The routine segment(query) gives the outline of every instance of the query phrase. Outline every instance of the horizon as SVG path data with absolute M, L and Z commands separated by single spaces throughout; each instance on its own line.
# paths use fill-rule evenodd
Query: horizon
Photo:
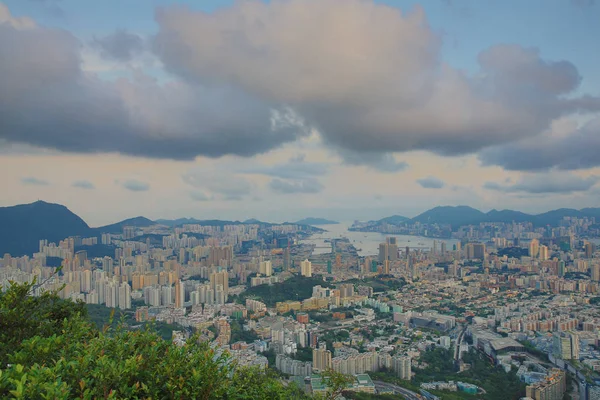
M 411 216 L 400 213 L 393 213 L 382 216 L 382 217 L 358 219 L 339 219 L 316 215 L 305 215 L 299 218 L 292 218 L 285 220 L 273 220 L 250 217 L 244 218 L 235 218 L 233 219 L 196 216 L 181 216 L 172 218 L 154 217 L 149 217 L 146 215 L 140 215 L 130 216 L 116 220 L 108 220 L 100 224 L 90 224 L 86 218 L 64 204 L 55 203 L 39 199 L 30 203 L 17 204 L 6 206 L 0 206 L 0 209 L 33 204 L 40 203 L 63 206 L 73 213 L 78 216 L 92 228 L 96 228 L 121 222 L 126 220 L 138 218 L 146 218 L 154 222 L 161 220 L 166 220 L 171 221 L 181 219 L 191 219 L 199 221 L 205 221 L 212 220 L 221 221 L 242 222 L 255 219 L 261 222 L 275 224 L 294 223 L 301 220 L 309 218 L 331 220 L 339 224 L 350 224 L 355 221 L 366 222 L 371 221 L 375 221 L 394 216 L 398 216 L 406 218 L 410 220 L 416 218 L 422 214 L 437 208 L 451 207 L 449 208 L 466 207 L 476 210 L 485 214 L 495 211 L 501 212 L 506 211 L 520 212 L 531 216 L 535 216 L 558 210 L 573 210 L 580 211 L 586 208 L 600 208 L 600 207 L 584 207 L 580 208 L 560 207 L 535 213 L 529 213 L 521 210 L 509 209 L 496 209 L 482 210 L 465 204 L 461 204 L 453 206 L 449 205 L 439 205 L 422 211 L 417 214 Z
M 596 38 L 600 35 L 600 4 L 593 1 L 510 1 L 487 4 L 475 1 L 305 0 L 175 2 L 167 0 L 121 2 L 110 0 L 86 6 L 76 0 L 0 0 L 0 110 L 5 128 L 0 131 L 1 207 L 42 199 L 65 205 L 94 226 L 136 215 L 172 219 L 185 215 L 206 219 L 294 221 L 311 215 L 336 220 L 373 220 L 396 214 L 412 217 L 439 204 L 468 205 L 479 210 L 510 209 L 531 213 L 569 206 L 576 209 L 597 206 L 600 192 L 600 74 Z

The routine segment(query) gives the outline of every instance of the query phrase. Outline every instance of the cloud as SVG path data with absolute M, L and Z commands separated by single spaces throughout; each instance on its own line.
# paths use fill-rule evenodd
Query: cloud
M 202 202 L 213 200 L 213 198 L 201 192 L 191 192 L 190 194 L 190 198 L 195 201 Z
M 71 186 L 75 188 L 88 189 L 95 189 L 95 185 L 91 182 L 86 180 L 81 180 L 73 182 Z
M 568 173 L 555 172 L 551 173 L 529 174 L 524 176 L 514 184 L 501 184 L 494 182 L 486 182 L 482 187 L 486 189 L 508 193 L 548 194 L 568 194 L 576 192 L 584 192 L 590 190 L 600 179 L 598 176 L 591 176 L 584 178 Z
M 300 154 L 291 158 L 285 163 L 278 164 L 270 166 L 264 166 L 244 169 L 243 173 L 260 174 L 287 179 L 303 179 L 308 177 L 323 176 L 329 172 L 329 164 L 316 162 L 307 162 L 305 159 L 305 154 Z
M 538 137 L 502 146 L 493 147 L 480 153 L 479 158 L 484 166 L 497 165 L 509 170 L 524 171 L 546 171 L 552 168 L 563 170 L 572 170 L 593 168 L 600 165 L 600 158 L 597 151 L 600 147 L 600 118 L 596 117 L 580 127 L 570 121 L 560 121 L 552 126 L 551 130 Z
M 30 18 L 26 17 L 15 17 L 11 15 L 10 11 L 6 5 L 0 2 L 0 25 L 4 25 L 13 29 L 31 29 L 36 27 L 35 21 Z
M 389 153 L 367 152 L 363 152 L 345 149 L 338 150 L 338 152 L 346 165 L 350 165 L 355 166 L 360 165 L 364 165 L 375 170 L 382 172 L 393 173 L 402 171 L 408 168 L 410 166 L 405 162 L 396 160 L 393 154 Z
M 493 45 L 478 56 L 479 70 L 472 75 L 441 63 L 441 39 L 429 26 L 422 9 L 417 7 L 409 14 L 385 5 L 359 0 L 275 0 L 268 3 L 257 1 L 238 2 L 215 13 L 196 12 L 184 7 L 159 8 L 156 17 L 160 29 L 152 46 L 168 71 L 190 82 L 230 84 L 269 104 L 285 104 L 301 115 L 305 123 L 317 129 L 326 144 L 334 148 L 369 154 L 425 150 L 444 155 L 458 155 L 476 152 L 488 146 L 508 143 L 539 134 L 555 119 L 575 112 L 600 110 L 600 99 L 576 94 L 581 78 L 575 66 L 567 61 L 544 60 L 537 49 L 508 44 Z
M 445 183 L 441 180 L 435 177 L 431 176 L 423 178 L 417 180 L 417 183 L 424 188 L 431 189 L 439 189 L 444 187 Z
M 49 182 L 45 180 L 34 177 L 25 177 L 20 180 L 22 184 L 27 185 L 45 186 L 49 185 Z
M 131 191 L 138 192 L 144 191 L 148 191 L 150 189 L 150 185 L 148 183 L 140 181 L 133 179 L 122 182 L 121 185 L 122 187 Z
M 194 168 L 182 175 L 183 182 L 197 189 L 210 192 L 214 195 L 218 195 L 221 200 L 240 200 L 251 193 L 253 188 L 252 185 L 246 178 L 215 169 L 211 170 L 204 168 Z
M 92 43 L 94 46 L 100 49 L 101 55 L 107 58 L 122 61 L 129 61 L 137 54 L 141 52 L 144 48 L 144 40 L 139 35 L 127 32 L 126 30 L 118 30 L 104 37 L 95 37 Z
M 303 122 L 290 108 L 258 99 L 233 84 L 201 84 L 181 79 L 160 83 L 138 71 L 129 79 L 104 81 L 81 69 L 82 44 L 67 31 L 38 26 L 30 19 L 13 17 L 5 6 L 0 4 L 0 119 L 2 126 L 0 140 L 77 153 L 115 152 L 144 157 L 191 160 L 199 155 L 218 157 L 228 154 L 250 156 L 268 151 L 308 133 L 299 124 Z
M 284 194 L 297 194 L 301 193 L 308 194 L 312 194 L 321 192 L 324 188 L 322 184 L 316 179 L 312 178 L 308 178 L 306 179 L 296 180 L 292 180 L 272 179 L 269 184 L 269 186 L 273 191 Z

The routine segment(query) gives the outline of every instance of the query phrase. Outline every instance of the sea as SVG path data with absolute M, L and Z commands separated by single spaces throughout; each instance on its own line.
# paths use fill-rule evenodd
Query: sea
M 332 252 L 331 243 L 325 242 L 334 239 L 347 238 L 357 250 L 360 256 L 370 256 L 377 255 L 379 250 L 379 244 L 386 241 L 386 237 L 395 237 L 399 248 L 403 249 L 408 246 L 412 249 L 430 250 L 433 246 L 434 240 L 438 242 L 438 250 L 441 249 L 441 242 L 445 242 L 448 250 L 452 250 L 454 245 L 458 242 L 456 239 L 436 239 L 419 236 L 388 234 L 373 232 L 363 232 L 349 231 L 348 229 L 352 224 L 347 222 L 343 222 L 338 224 L 319 225 L 318 227 L 327 231 L 325 232 L 312 235 L 310 238 L 300 241 L 300 243 L 316 245 L 312 255 L 325 254 Z

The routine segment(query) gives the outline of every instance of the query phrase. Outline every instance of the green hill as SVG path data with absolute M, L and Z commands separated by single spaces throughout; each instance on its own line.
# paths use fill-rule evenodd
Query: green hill
M 0 255 L 8 253 L 14 256 L 30 255 L 39 250 L 39 241 L 46 238 L 51 242 L 57 242 L 71 236 L 79 235 L 85 236 L 92 232 L 86 222 L 63 205 L 47 203 L 41 200 L 33 203 L 0 208 Z
M 422 223 L 451 225 L 453 228 L 462 225 L 475 224 L 484 220 L 486 216 L 484 213 L 469 206 L 439 206 L 425 212 L 410 220 L 411 223 L 419 222 Z
M 299 276 L 294 276 L 282 282 L 270 285 L 263 285 L 252 287 L 241 294 L 240 299 L 244 303 L 246 298 L 256 299 L 261 301 L 270 307 L 274 307 L 277 302 L 282 302 L 288 300 L 301 301 L 312 296 L 312 290 L 313 286 L 320 285 L 323 287 L 330 287 L 331 285 L 321 279 L 314 277 L 310 278 Z

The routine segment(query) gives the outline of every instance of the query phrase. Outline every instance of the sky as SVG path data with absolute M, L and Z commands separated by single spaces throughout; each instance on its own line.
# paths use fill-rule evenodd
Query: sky
M 313 216 L 347 221 L 374 219 L 396 214 L 411 217 L 437 205 L 467 205 L 486 211 L 506 208 L 535 213 L 561 207 L 580 208 L 600 205 L 600 63 L 600 2 L 589 0 L 480 1 L 476 0 L 384 1 L 358 0 L 207 0 L 190 2 L 159 0 L 0 0 L 0 207 L 42 200 L 66 205 L 93 227 L 140 215 L 150 218 L 257 219 L 278 222 Z

